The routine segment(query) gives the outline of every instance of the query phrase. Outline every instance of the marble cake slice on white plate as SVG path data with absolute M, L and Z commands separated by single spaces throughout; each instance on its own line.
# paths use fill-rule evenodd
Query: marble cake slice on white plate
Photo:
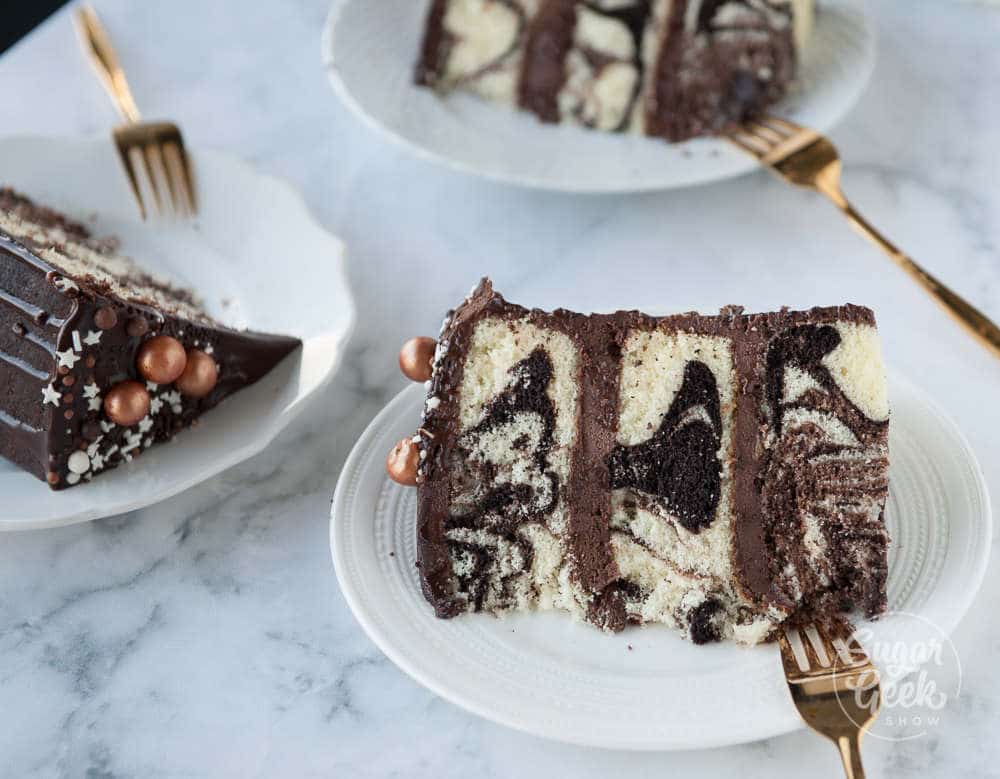
M 782 98 L 795 76 L 797 59 L 812 24 L 812 0 L 493 0 L 432 0 L 416 72 L 416 82 L 444 93 L 460 88 L 531 112 L 544 122 L 576 124 L 604 131 L 633 130 L 675 141 L 720 132 L 734 123 L 759 114 Z
M 436 347 L 423 421 L 413 440 L 401 444 L 416 474 L 418 494 L 418 562 L 425 595 L 441 618 L 464 613 L 560 609 L 608 631 L 631 624 L 664 623 L 700 643 L 728 638 L 750 644 L 766 640 L 787 619 L 833 620 L 855 608 L 872 617 L 884 610 L 888 537 L 882 520 L 888 485 L 888 403 L 873 312 L 853 305 L 749 315 L 734 307 L 714 316 L 691 314 L 654 318 L 635 311 L 596 315 L 530 310 L 508 303 L 485 280 L 446 320 Z
M 200 307 L 193 292 L 175 287 L 145 272 L 106 241 L 93 240 L 86 227 L 7 188 L 0 188 L 0 454 L 57 490 L 81 484 L 137 457 L 155 444 L 172 439 L 178 432 L 196 424 L 200 416 L 233 394 L 262 378 L 300 345 L 298 338 L 229 329 L 210 318 Z

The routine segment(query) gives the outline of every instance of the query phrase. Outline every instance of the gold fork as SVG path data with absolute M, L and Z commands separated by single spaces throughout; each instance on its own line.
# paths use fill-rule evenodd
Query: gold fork
M 925 289 L 953 318 L 966 328 L 1000 358 L 1000 328 L 985 315 L 925 270 L 882 235 L 857 212 L 842 193 L 840 183 L 842 165 L 837 150 L 829 140 L 812 130 L 782 119 L 771 116 L 748 122 L 729 134 L 729 139 L 787 181 L 795 185 L 811 188 L 828 197 L 863 235 L 874 243 L 913 279 Z
M 148 215 L 139 183 L 138 166 L 142 166 L 157 213 L 163 213 L 166 207 L 171 207 L 176 214 L 193 216 L 196 211 L 195 193 L 190 165 L 178 125 L 168 122 L 143 122 L 109 38 L 93 8 L 82 5 L 76 12 L 76 22 L 82 45 L 125 123 L 113 129 L 113 138 L 143 219 Z
M 881 701 L 879 674 L 855 638 L 845 634 L 831 636 L 815 625 L 801 628 L 786 628 L 778 639 L 786 679 L 794 704 L 809 727 L 837 743 L 847 779 L 864 779 L 860 750 L 862 736 L 876 718 Z

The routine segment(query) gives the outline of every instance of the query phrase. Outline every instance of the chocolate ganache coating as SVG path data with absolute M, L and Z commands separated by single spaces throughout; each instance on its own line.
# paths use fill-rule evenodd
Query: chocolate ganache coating
M 170 300 L 186 311 L 193 308 L 191 295 L 144 277 L 109 279 L 97 269 L 112 243 L 92 240 L 85 227 L 6 189 L 0 192 L 0 308 L 0 416 L 0 453 L 56 489 L 72 486 L 135 458 L 155 443 L 168 440 L 226 397 L 260 379 L 300 345 L 298 339 L 226 328 L 201 315 L 191 319 L 171 307 Z M 202 397 L 186 396 L 170 384 L 155 384 L 142 375 L 140 356 L 144 345 L 152 338 L 167 338 L 211 354 L 218 369 L 218 383 Z M 105 410 L 105 401 L 117 387 L 134 385 L 149 395 L 148 413 L 141 419 L 119 425 Z M 132 284 L 156 291 L 159 300 L 120 294 Z M 69 273 L 61 264 L 80 266 L 80 256 L 93 265 L 94 273 Z

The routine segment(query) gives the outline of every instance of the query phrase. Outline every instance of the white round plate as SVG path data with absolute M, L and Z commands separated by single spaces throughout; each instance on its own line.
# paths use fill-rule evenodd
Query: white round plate
M 134 462 L 102 475 L 93 482 L 58 492 L 4 460 L 0 461 L 0 530 L 35 529 L 94 519 L 140 508 L 176 494 L 258 453 L 302 410 L 307 399 L 325 385 L 337 367 L 354 320 L 354 308 L 347 281 L 343 245 L 314 221 L 300 196 L 289 185 L 259 173 L 240 160 L 220 153 L 190 150 L 199 200 L 199 216 L 190 222 L 141 221 L 109 135 L 97 140 L 19 137 L 0 140 L 0 185 L 8 185 L 89 224 L 95 234 L 119 236 L 122 250 L 150 270 L 198 292 L 210 314 L 229 326 L 299 336 L 305 344 L 262 380 L 230 398 L 203 417 L 198 428 L 181 433 L 172 445 L 155 447 Z
M 439 621 L 422 596 L 415 566 L 416 491 L 393 484 L 384 474 L 385 457 L 392 444 L 418 427 L 424 390 L 412 385 L 395 398 L 365 431 L 348 460 L 339 481 L 332 510 L 331 545 L 340 586 L 358 621 L 381 650 L 404 671 L 440 696 L 488 719 L 543 737 L 605 748 L 654 750 L 713 747 L 771 737 L 802 726 L 785 686 L 776 646 L 741 647 L 731 642 L 697 647 L 663 626 L 653 625 L 608 635 L 559 613 L 520 614 L 500 619 L 478 613 Z M 948 633 L 970 605 L 984 574 L 991 541 L 990 507 L 983 477 L 969 447 L 954 426 L 906 381 L 889 377 L 893 411 L 890 438 L 892 467 L 886 520 L 892 537 L 888 591 L 890 610 L 922 618 Z M 890 615 L 870 625 L 878 641 L 908 630 L 914 620 Z
M 724 179 L 757 169 L 756 161 L 720 139 L 698 139 L 675 145 L 635 135 L 600 133 L 579 128 L 541 124 L 534 117 L 461 93 L 442 98 L 412 82 L 428 0 L 334 0 L 322 38 L 322 58 L 333 86 L 346 104 L 364 120 L 422 157 L 470 173 L 525 186 L 584 193 L 627 192 L 673 188 Z M 818 10 L 814 35 L 804 53 L 798 86 L 774 112 L 821 131 L 827 131 L 853 106 L 869 80 L 875 61 L 875 33 L 864 12 L 863 0 L 825 0 Z

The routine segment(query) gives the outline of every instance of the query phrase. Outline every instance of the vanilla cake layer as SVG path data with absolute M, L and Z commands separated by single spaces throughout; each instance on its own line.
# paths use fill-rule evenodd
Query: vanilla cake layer
M 722 131 L 725 127 L 759 113 L 782 97 L 795 76 L 797 52 L 807 39 L 812 22 L 812 0 L 513 0 L 432 0 L 415 81 L 445 93 L 459 88 L 530 111 L 545 122 L 574 124 L 605 131 L 634 130 L 673 141 Z
M 884 609 L 887 542 L 882 516 L 887 492 L 887 400 L 874 316 L 856 305 L 751 316 L 730 308 L 718 316 L 685 315 L 655 319 L 635 312 L 586 316 L 564 311 L 530 311 L 505 302 L 485 280 L 444 323 L 422 424 L 416 438 L 420 449 L 418 551 L 424 593 L 442 618 L 468 611 L 564 610 L 607 630 L 654 622 L 672 626 L 697 642 L 728 639 L 757 644 L 788 618 L 827 618 L 857 608 L 872 616 Z

